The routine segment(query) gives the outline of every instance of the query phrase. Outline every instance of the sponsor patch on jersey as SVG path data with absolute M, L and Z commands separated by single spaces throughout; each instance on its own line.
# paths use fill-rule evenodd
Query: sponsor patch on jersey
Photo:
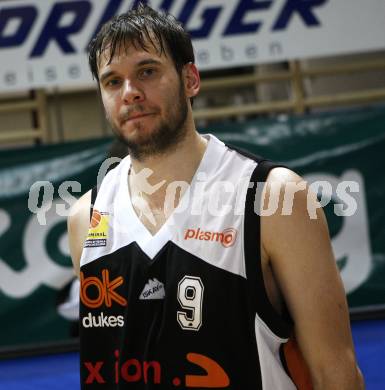
M 237 236 L 237 230 L 233 228 L 227 228 L 220 232 L 214 232 L 201 230 L 201 228 L 193 229 L 195 228 L 190 228 L 185 230 L 184 237 L 185 240 L 194 240 L 205 241 L 216 242 L 220 243 L 226 248 L 233 246 L 236 240 Z
M 80 290 L 80 298 L 82 303 L 86 306 L 93 309 L 101 307 L 103 304 L 109 308 L 112 307 L 113 303 L 122 306 L 127 306 L 127 299 L 115 290 L 124 283 L 123 277 L 119 276 L 113 279 L 110 277 L 110 273 L 108 269 L 103 269 L 101 277 L 94 276 L 84 277 L 83 272 L 80 272 L 80 281 L 81 285 Z
M 165 291 L 163 283 L 162 283 L 155 278 L 153 278 L 148 281 L 140 295 L 139 299 L 142 300 L 147 300 L 164 299 L 165 295 Z
M 88 235 L 84 247 L 99 247 L 106 246 L 108 237 L 109 221 L 109 214 L 106 212 L 101 212 L 95 209 L 94 208 L 92 215 L 88 232 Z
M 97 316 L 91 314 L 93 313 L 88 313 L 88 315 L 83 317 L 82 320 L 82 324 L 84 328 L 92 328 L 119 327 L 123 327 L 124 325 L 124 318 L 122 315 L 116 316 L 107 316 L 102 312 Z

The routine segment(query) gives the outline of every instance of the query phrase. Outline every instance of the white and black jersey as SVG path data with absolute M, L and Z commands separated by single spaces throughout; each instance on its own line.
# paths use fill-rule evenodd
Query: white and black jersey
M 152 236 L 133 210 L 128 185 L 131 158 L 127 157 L 106 175 L 100 187 L 94 204 L 90 227 L 81 258 L 81 293 L 80 316 L 81 368 L 82 389 L 181 389 L 288 390 L 305 387 L 297 384 L 291 369 L 297 364 L 289 360 L 290 350 L 296 350 L 290 343 L 291 325 L 277 315 L 270 303 L 264 287 L 260 258 L 260 218 L 255 211 L 261 187 L 257 182 L 265 182 L 268 172 L 276 165 L 227 146 L 212 135 L 207 135 L 208 145 L 198 169 L 178 206 L 158 232 Z

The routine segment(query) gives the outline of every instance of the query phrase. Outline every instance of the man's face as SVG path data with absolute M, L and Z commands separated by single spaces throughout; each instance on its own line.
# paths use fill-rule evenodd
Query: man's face
M 182 140 L 187 130 L 185 125 L 188 111 L 188 105 L 183 82 L 175 67 L 171 58 L 165 54 L 161 55 L 152 45 L 148 45 L 149 50 L 145 51 L 131 46 L 115 55 L 108 65 L 109 53 L 102 53 L 99 60 L 99 77 L 101 94 L 107 118 L 118 138 L 127 145 L 132 156 L 139 160 L 149 156 L 163 153 Z

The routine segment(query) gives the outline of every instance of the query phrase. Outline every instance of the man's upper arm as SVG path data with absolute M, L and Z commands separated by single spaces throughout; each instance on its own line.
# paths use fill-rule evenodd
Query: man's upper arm
M 308 364 L 316 388 L 362 389 L 356 365 L 350 327 L 348 309 L 344 289 L 333 254 L 326 220 L 322 209 L 317 209 L 317 219 L 311 219 L 307 210 L 314 210 L 318 203 L 314 194 L 309 195 L 308 188 L 295 193 L 291 215 L 282 215 L 281 206 L 273 216 L 261 218 L 262 234 L 262 244 L 268 256 L 280 289 L 294 322 L 295 334 L 305 359 Z M 282 190 L 288 182 L 295 184 L 303 181 L 299 176 L 285 168 L 276 168 L 271 172 L 267 181 L 267 189 L 272 182 L 280 183 Z M 281 189 L 280 199 L 282 203 L 284 193 Z
M 80 273 L 80 260 L 83 248 L 88 232 L 90 217 L 91 191 L 89 191 L 80 198 L 72 207 L 67 221 L 68 231 L 68 238 L 70 251 L 73 264 L 76 275 L 79 277 Z

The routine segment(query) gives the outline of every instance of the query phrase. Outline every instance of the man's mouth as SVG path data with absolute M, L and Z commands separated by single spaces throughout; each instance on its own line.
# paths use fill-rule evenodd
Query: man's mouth
M 134 114 L 128 115 L 123 117 L 121 121 L 121 124 L 123 124 L 127 122 L 143 118 L 154 114 L 150 113 L 136 113 L 138 114 Z

